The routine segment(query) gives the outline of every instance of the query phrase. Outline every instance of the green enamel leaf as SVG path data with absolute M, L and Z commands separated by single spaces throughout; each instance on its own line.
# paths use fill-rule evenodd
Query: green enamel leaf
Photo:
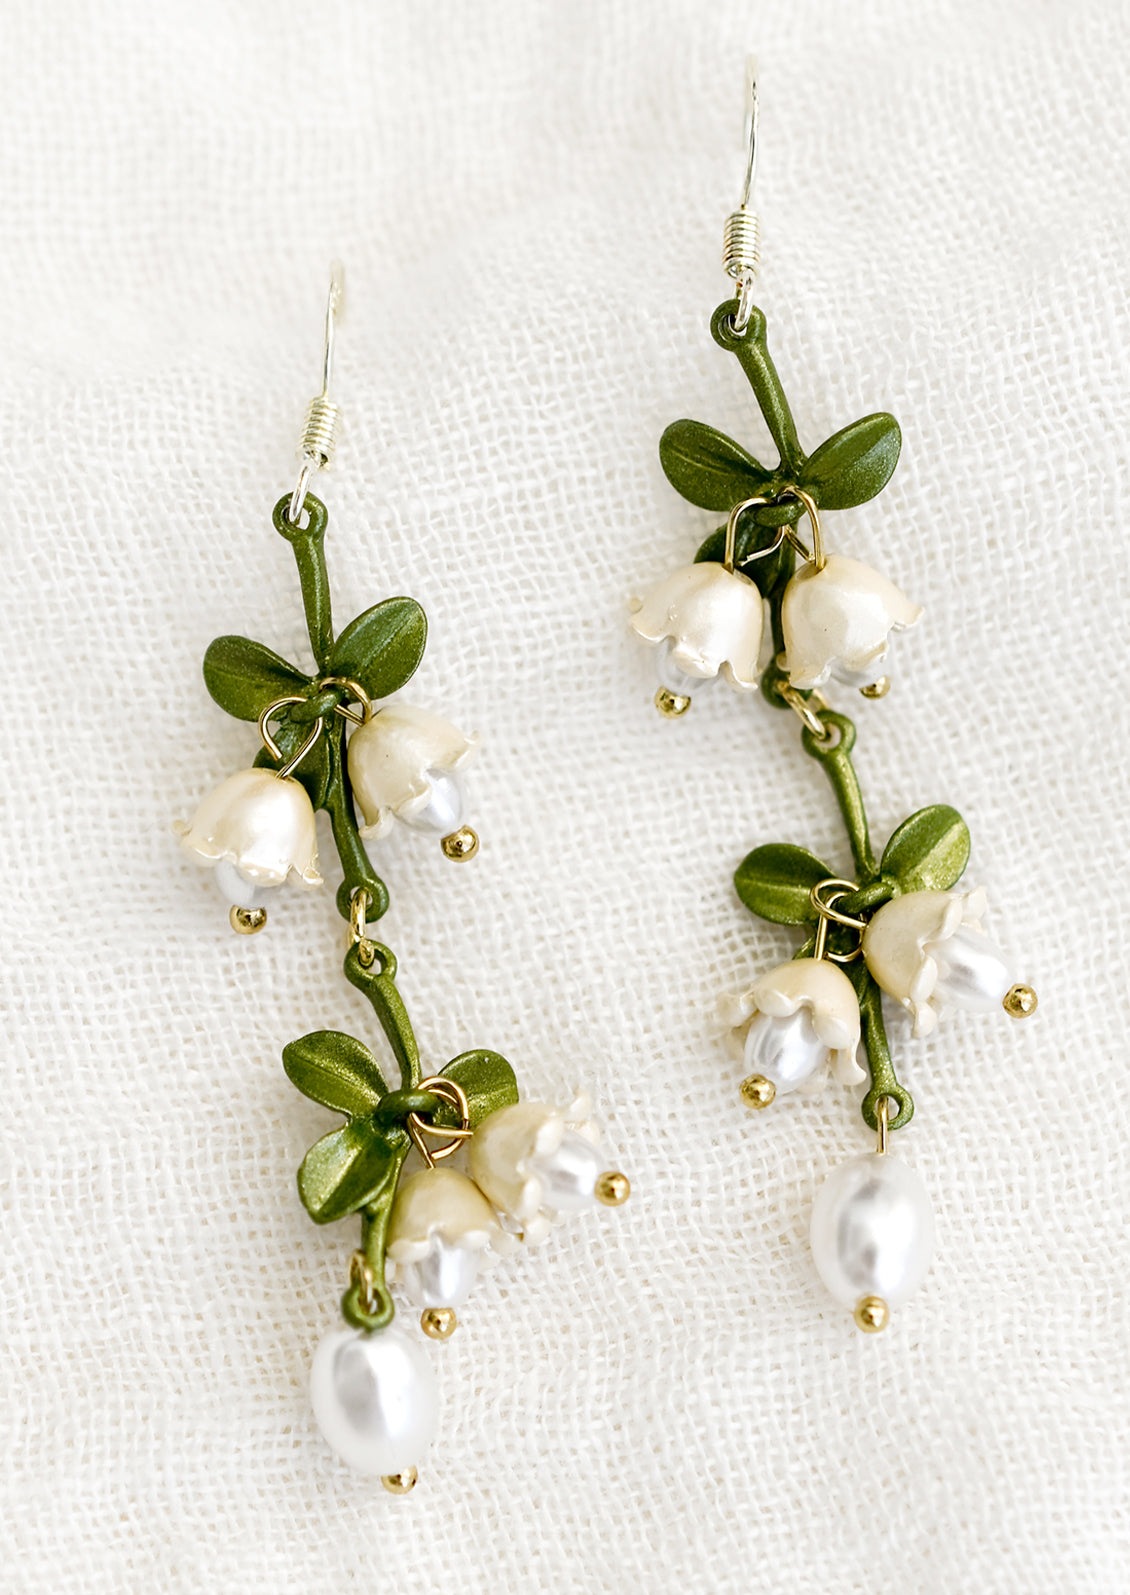
M 901 824 L 892 835 L 884 852 L 881 865 L 882 873 L 896 878 L 903 892 L 926 890 L 948 890 L 959 880 L 968 862 L 971 844 L 968 827 L 958 812 L 949 806 L 935 805 L 916 812 Z
M 442 1076 L 460 1085 L 468 1097 L 470 1124 L 472 1129 L 493 1113 L 518 1102 L 519 1094 L 515 1074 L 507 1060 L 495 1052 L 478 1049 L 460 1055 L 441 1071 Z M 453 1112 L 444 1105 L 436 1116 L 441 1121 L 455 1122 Z
M 659 450 L 662 467 L 675 490 L 692 503 L 707 509 L 729 511 L 742 499 L 761 494 L 772 475 L 751 455 L 732 440 L 705 424 L 683 419 L 667 427 L 660 440 Z
M 221 708 L 238 719 L 255 721 L 266 706 L 279 698 L 304 693 L 310 685 L 310 679 L 262 644 L 246 638 L 228 635 L 216 639 L 208 646 L 203 663 L 203 675 L 209 693 Z
M 810 900 L 811 888 L 835 873 L 807 850 L 788 844 L 770 844 L 755 849 L 746 856 L 736 869 L 734 881 L 738 895 L 747 908 L 760 917 L 779 924 L 803 924 L 817 917 Z
M 421 661 L 426 644 L 427 624 L 425 613 L 416 601 L 407 597 L 396 597 L 385 600 L 366 611 L 347 625 L 333 646 L 328 674 L 344 676 L 358 682 L 373 699 L 384 698 L 399 690 L 411 677 Z
M 894 417 L 885 413 L 878 413 L 861 419 L 835 434 L 818 448 L 805 463 L 802 484 L 822 509 L 841 510 L 863 503 L 877 495 L 890 479 L 898 461 L 901 445 L 901 431 Z
M 302 1202 L 314 1222 L 324 1224 L 336 1221 L 362 1208 L 377 1205 L 386 1184 L 395 1180 L 402 1155 L 370 1120 L 355 1120 L 323 1137 L 308 1151 L 298 1171 L 298 1187 Z
M 365 1044 L 343 1033 L 319 1030 L 288 1044 L 283 1051 L 283 1064 L 288 1077 L 305 1096 L 333 1110 L 351 1117 L 366 1117 L 373 1113 L 386 1090 L 385 1082 L 375 1059 Z
M 315 809 L 325 806 L 331 778 L 331 763 L 327 736 L 325 731 L 291 774 L 305 787 Z M 297 726 L 284 719 L 272 725 L 272 733 L 283 754 L 285 760 L 289 760 L 301 747 L 310 733 L 310 725 Z M 276 768 L 275 760 L 266 748 L 262 748 L 254 760 L 256 767 Z

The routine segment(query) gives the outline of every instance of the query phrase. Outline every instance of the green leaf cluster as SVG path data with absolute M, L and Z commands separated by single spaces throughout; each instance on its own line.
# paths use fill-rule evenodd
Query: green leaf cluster
M 320 1030 L 286 1045 L 282 1059 L 289 1078 L 305 1096 L 346 1117 L 346 1124 L 322 1137 L 307 1153 L 298 1172 L 299 1195 L 313 1221 L 324 1225 L 363 1210 L 373 1217 L 374 1210 L 390 1208 L 401 1166 L 411 1144 L 404 1124 L 410 1111 L 428 1112 L 440 1124 L 454 1123 L 449 1106 L 431 1092 L 389 1091 L 375 1057 L 363 1043 L 342 1032 Z M 500 1054 L 480 1049 L 461 1054 L 438 1073 L 460 1085 L 467 1095 L 471 1129 L 492 1113 L 519 1100 L 514 1070 Z

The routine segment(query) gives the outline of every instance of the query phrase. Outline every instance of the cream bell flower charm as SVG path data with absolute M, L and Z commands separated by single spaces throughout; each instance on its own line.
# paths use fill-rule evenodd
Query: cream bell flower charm
M 655 703 L 667 716 L 686 712 L 692 692 L 722 675 L 737 691 L 756 691 L 763 624 L 763 600 L 757 585 L 749 578 L 714 561 L 691 564 L 673 572 L 642 600 L 634 600 L 631 627 L 645 641 L 663 646 L 657 665 L 660 684 Z
M 260 911 L 268 893 L 293 877 L 305 887 L 323 884 L 318 867 L 315 815 L 310 799 L 301 782 L 266 768 L 251 768 L 233 774 L 203 800 L 190 824 L 177 826 L 184 847 L 199 863 L 214 867 L 216 882 L 235 910 Z
M 742 1085 L 742 1096 L 752 1107 L 767 1107 L 776 1097 L 796 1090 L 818 1090 L 828 1069 L 841 1084 L 854 1085 L 867 1077 L 855 1059 L 860 1037 L 860 1011 L 855 991 L 848 977 L 833 963 L 821 958 L 796 959 L 762 975 L 746 993 L 728 1003 L 732 1040 L 742 1048 L 745 1066 L 751 1072 Z
M 602 1171 L 602 1161 L 596 1149 L 598 1131 L 588 1118 L 590 1100 L 582 1094 L 566 1109 L 533 1102 L 519 1102 L 490 1115 L 478 1128 L 470 1144 L 469 1161 L 472 1178 L 503 1216 L 504 1226 L 531 1246 L 543 1239 L 560 1212 L 584 1210 L 597 1202 L 610 1206 L 620 1206 L 630 1194 L 625 1175 Z
M 425 1310 L 454 1309 L 462 1305 L 476 1279 L 484 1251 L 500 1233 L 496 1215 L 482 1192 L 467 1176 L 455 1170 L 435 1166 L 404 1179 L 398 1190 L 390 1221 L 387 1257 L 395 1265 L 396 1277 L 414 1303 Z
M 1012 969 L 1003 952 L 982 933 L 981 920 L 987 904 L 983 889 L 968 892 L 914 891 L 892 899 L 875 913 L 862 937 L 863 954 L 870 972 L 883 991 L 896 998 L 913 1015 L 915 1037 L 928 1036 L 936 1027 L 941 1009 L 948 1005 L 975 1011 L 989 1011 L 999 1006 L 1016 1015 L 1029 1011 L 1023 996 L 1030 988 L 1014 986 Z
M 868 688 L 883 678 L 891 633 L 904 631 L 915 625 L 924 613 L 891 582 L 859 561 L 831 553 L 825 560 L 806 562 L 790 580 L 782 600 L 781 617 L 787 669 L 792 687 L 804 690 L 818 688 L 832 678 L 851 687 Z
M 364 837 L 380 837 L 397 819 L 413 829 L 440 836 L 445 854 L 455 860 L 471 858 L 478 849 L 478 837 L 464 822 L 466 802 L 460 772 L 478 744 L 477 734 L 466 735 L 437 714 L 399 702 L 389 704 L 367 719 L 350 737 L 348 748 L 349 779 L 364 822 L 359 833 Z

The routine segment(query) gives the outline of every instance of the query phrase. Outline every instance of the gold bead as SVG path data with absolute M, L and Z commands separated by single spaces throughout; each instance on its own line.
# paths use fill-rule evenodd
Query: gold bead
M 249 910 L 233 905 L 230 910 L 229 919 L 231 926 L 238 934 L 246 936 L 255 934 L 261 930 L 267 922 L 267 911 L 262 908 Z
M 1023 984 L 1015 984 L 1004 997 L 1002 1005 L 1005 1011 L 1013 1018 L 1027 1017 L 1036 1011 L 1038 1004 L 1037 992 L 1030 986 Z
M 664 687 L 660 687 L 655 694 L 654 701 L 656 707 L 663 716 L 669 718 L 677 718 L 685 714 L 690 709 L 692 699 L 688 696 L 674 694 Z
M 873 683 L 859 689 L 862 696 L 868 699 L 881 699 L 887 695 L 891 687 L 891 679 L 883 675 Z
M 393 1474 L 382 1476 L 381 1483 L 388 1492 L 395 1495 L 406 1495 L 414 1488 L 418 1480 L 418 1469 L 413 1466 Z
M 453 861 L 465 861 L 474 857 L 479 849 L 479 839 L 477 833 L 469 826 L 465 825 L 442 839 L 441 846 L 444 856 Z
M 889 1323 L 890 1313 L 887 1303 L 880 1297 L 871 1295 L 860 1298 L 853 1311 L 854 1322 L 860 1330 L 869 1334 L 881 1332 Z
M 448 1307 L 431 1307 L 424 1310 L 421 1315 L 420 1322 L 423 1332 L 430 1338 L 440 1341 L 448 1340 L 458 1327 L 458 1320 L 455 1311 Z
M 620 1172 L 606 1171 L 599 1176 L 595 1185 L 595 1194 L 599 1202 L 608 1207 L 617 1207 L 622 1205 L 628 1200 L 631 1190 L 630 1182 L 627 1176 Z
M 739 1088 L 741 1097 L 747 1105 L 760 1110 L 766 1108 L 774 1101 L 776 1092 L 774 1083 L 756 1073 L 744 1080 Z

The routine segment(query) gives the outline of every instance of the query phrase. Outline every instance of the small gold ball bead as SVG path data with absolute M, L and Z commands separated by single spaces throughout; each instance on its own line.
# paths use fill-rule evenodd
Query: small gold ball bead
M 595 1195 L 600 1203 L 609 1207 L 617 1207 L 622 1205 L 628 1200 L 631 1190 L 630 1182 L 627 1176 L 620 1172 L 606 1171 L 599 1176 L 595 1185 Z
M 677 718 L 685 714 L 690 709 L 692 699 L 688 696 L 675 694 L 661 686 L 657 691 L 654 698 L 655 705 L 661 714 L 667 718 Z
M 756 1074 L 744 1080 L 740 1087 L 740 1095 L 747 1105 L 760 1110 L 766 1108 L 774 1101 L 776 1092 L 774 1084 L 763 1076 Z
M 880 1332 L 887 1327 L 890 1317 L 890 1312 L 887 1304 L 881 1297 L 871 1295 L 860 1298 L 853 1311 L 854 1323 L 865 1333 L 871 1334 Z
M 232 906 L 229 915 L 229 921 L 233 930 L 238 934 L 245 936 L 253 935 L 262 930 L 267 922 L 267 911 L 261 908 L 249 910 L 236 906 Z
M 441 846 L 444 856 L 453 861 L 465 861 L 474 857 L 478 852 L 480 843 L 477 833 L 469 826 L 463 826 L 441 839 Z
M 413 1489 L 418 1481 L 418 1470 L 414 1466 L 393 1474 L 382 1476 L 381 1482 L 386 1491 L 394 1495 L 405 1495 Z
M 862 696 L 868 699 L 881 699 L 889 693 L 891 686 L 890 678 L 883 676 L 874 682 L 859 689 Z
M 1003 998 L 1003 1008 L 1013 1018 L 1027 1017 L 1036 1011 L 1038 1004 L 1037 992 L 1030 986 L 1023 984 L 1015 984 Z
M 424 1309 L 420 1321 L 423 1332 L 430 1338 L 440 1341 L 448 1340 L 458 1327 L 457 1315 L 453 1309 L 446 1307 Z

